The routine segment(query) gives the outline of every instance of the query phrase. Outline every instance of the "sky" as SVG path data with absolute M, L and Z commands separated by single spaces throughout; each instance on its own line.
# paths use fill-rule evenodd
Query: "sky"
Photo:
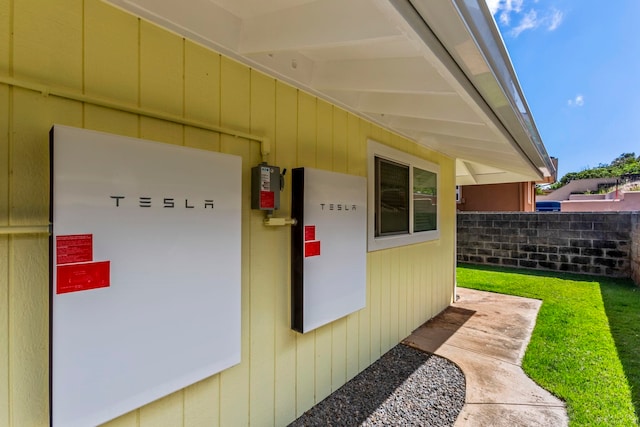
M 632 152 L 640 156 L 640 20 L 640 0 L 613 0 L 609 2 L 586 0 L 485 0 L 496 20 L 537 127 L 549 155 L 559 159 L 558 179 L 568 172 L 575 172 L 609 162 L 623 153 Z

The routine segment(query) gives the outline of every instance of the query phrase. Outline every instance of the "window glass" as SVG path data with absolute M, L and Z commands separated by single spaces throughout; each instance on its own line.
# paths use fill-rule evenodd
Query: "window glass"
M 437 229 L 437 174 L 429 171 L 424 170 L 414 167 L 413 170 L 413 200 L 414 222 L 414 232 L 428 231 Z
M 438 191 L 440 166 L 434 163 L 388 146 L 368 140 L 367 154 L 368 158 L 368 184 L 367 243 L 369 252 L 435 240 L 440 238 L 439 224 L 441 219 L 439 214 Z
M 376 221 L 376 235 L 385 235 L 405 233 L 409 233 L 409 167 L 385 160 L 380 158 L 376 158 L 376 204 L 377 208 L 376 212 L 377 216 Z

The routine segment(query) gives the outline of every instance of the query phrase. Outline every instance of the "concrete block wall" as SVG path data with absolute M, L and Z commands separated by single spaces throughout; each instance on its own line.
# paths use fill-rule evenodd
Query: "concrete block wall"
M 631 277 L 631 257 L 632 245 L 631 241 L 632 219 L 637 224 L 638 213 L 626 212 L 571 213 L 557 212 L 539 212 L 533 213 L 511 212 L 458 212 L 457 221 L 457 258 L 459 262 L 496 265 L 610 276 L 615 277 Z M 636 275 L 640 267 L 638 263 L 638 246 L 634 248 Z M 639 231 L 636 224 L 636 243 L 640 242 Z
M 631 277 L 634 281 L 636 285 L 640 286 L 640 212 L 633 212 L 631 219 L 631 239 L 630 262 Z

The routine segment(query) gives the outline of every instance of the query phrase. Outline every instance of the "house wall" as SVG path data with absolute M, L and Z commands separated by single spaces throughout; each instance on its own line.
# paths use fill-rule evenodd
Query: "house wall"
M 378 127 L 335 106 L 96 0 L 0 0 L 0 97 L 0 226 L 46 224 L 49 217 L 49 172 L 48 131 L 55 123 L 238 155 L 243 158 L 242 239 L 242 363 L 108 423 L 112 427 L 286 425 L 380 357 L 422 323 L 444 309 L 452 300 L 455 269 L 455 161 Z M 259 143 L 185 125 L 181 120 L 196 120 L 269 137 L 272 142 L 270 163 L 289 169 L 304 166 L 367 176 L 366 141 L 370 138 L 440 165 L 440 240 L 367 254 L 367 308 L 302 336 L 290 329 L 290 229 L 264 227 L 261 212 L 250 210 L 250 168 L 261 161 Z M 0 427 L 49 426 L 49 241 L 46 235 L 0 235 Z M 290 214 L 291 182 L 288 173 L 279 217 Z M 51 87 L 61 87 L 73 97 L 47 95 Z M 33 82 L 43 89 L 38 91 L 21 88 L 17 81 Z M 149 117 L 149 110 L 167 116 L 165 120 Z M 96 97 L 108 101 L 97 107 Z
M 459 210 L 464 211 L 519 211 L 530 212 L 535 211 L 535 198 L 534 183 L 530 182 L 521 182 L 517 183 L 511 183 L 463 186 L 462 191 L 462 202 L 457 204 Z
M 591 200 L 584 198 L 580 199 L 580 198 L 562 201 L 561 206 L 561 212 L 605 212 L 628 211 L 640 211 L 640 192 L 626 192 L 620 194 L 619 199 Z

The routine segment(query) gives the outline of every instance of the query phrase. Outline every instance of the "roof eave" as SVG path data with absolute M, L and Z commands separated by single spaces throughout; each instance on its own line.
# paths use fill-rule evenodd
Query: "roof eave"
M 453 59 L 510 135 L 522 152 L 538 170 L 542 176 L 553 176 L 557 171 L 547 152 L 521 88 L 510 58 L 495 22 L 484 0 L 452 0 L 452 3 L 444 2 L 434 2 L 427 0 L 408 0 Z M 482 60 L 484 67 L 490 73 L 478 73 L 479 65 L 471 62 Z M 452 31 L 458 31 L 456 41 L 450 36 L 453 26 L 457 27 Z M 457 16 L 458 22 L 452 22 L 452 16 Z M 476 51 L 469 52 L 469 46 L 475 47 Z M 463 33 L 466 39 L 458 37 Z M 466 49 L 459 49 L 464 43 Z

